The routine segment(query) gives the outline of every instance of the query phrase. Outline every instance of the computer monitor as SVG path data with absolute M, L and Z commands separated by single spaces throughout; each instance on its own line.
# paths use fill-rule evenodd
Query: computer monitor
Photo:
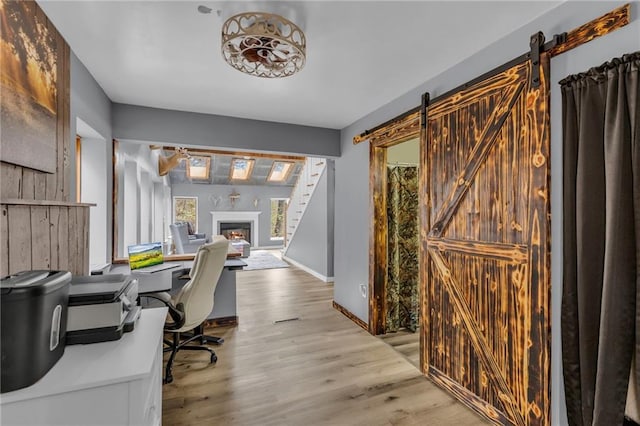
M 155 242 L 153 243 L 146 243 L 128 246 L 128 250 L 129 266 L 131 270 L 139 269 L 164 263 L 162 245 L 162 242 Z

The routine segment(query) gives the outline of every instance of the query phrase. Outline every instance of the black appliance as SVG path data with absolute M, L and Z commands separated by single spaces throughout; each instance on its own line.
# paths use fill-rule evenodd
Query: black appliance
M 0 319 L 1 357 L 0 366 L 1 374 L 0 389 L 1 393 L 17 390 L 34 384 L 54 366 L 64 353 L 68 305 L 69 284 L 72 277 L 70 272 L 34 270 L 20 272 L 0 279 Z

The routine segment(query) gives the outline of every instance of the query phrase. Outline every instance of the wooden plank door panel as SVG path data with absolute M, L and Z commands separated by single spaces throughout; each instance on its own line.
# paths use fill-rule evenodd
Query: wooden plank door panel
M 423 249 L 422 269 L 429 272 L 424 274 L 425 312 L 430 316 L 422 323 L 427 331 L 424 358 L 428 363 L 428 374 L 475 410 L 498 424 L 531 425 L 549 425 L 549 205 L 548 201 L 549 179 L 548 83 L 547 79 L 548 59 L 544 54 L 541 67 L 542 83 L 538 88 L 531 85 L 531 62 L 523 62 L 428 107 L 425 152 L 427 170 L 422 176 L 428 207 L 428 232 L 423 232 Z

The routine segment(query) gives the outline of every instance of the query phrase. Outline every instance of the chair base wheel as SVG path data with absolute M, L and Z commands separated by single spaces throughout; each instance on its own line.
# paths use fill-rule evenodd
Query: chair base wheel
M 211 354 L 210 361 L 210 363 L 216 363 L 218 358 L 216 354 Z
M 170 375 L 168 376 L 163 380 L 163 384 L 169 384 L 173 382 L 173 377 L 174 376 Z

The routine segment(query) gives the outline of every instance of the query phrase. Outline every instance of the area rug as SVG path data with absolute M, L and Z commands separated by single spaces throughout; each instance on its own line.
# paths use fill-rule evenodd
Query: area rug
M 240 259 L 248 265 L 242 269 L 246 271 L 251 270 L 271 269 L 278 268 L 285 268 L 289 267 L 289 264 L 283 261 L 270 252 L 266 250 L 251 250 L 250 257 Z

